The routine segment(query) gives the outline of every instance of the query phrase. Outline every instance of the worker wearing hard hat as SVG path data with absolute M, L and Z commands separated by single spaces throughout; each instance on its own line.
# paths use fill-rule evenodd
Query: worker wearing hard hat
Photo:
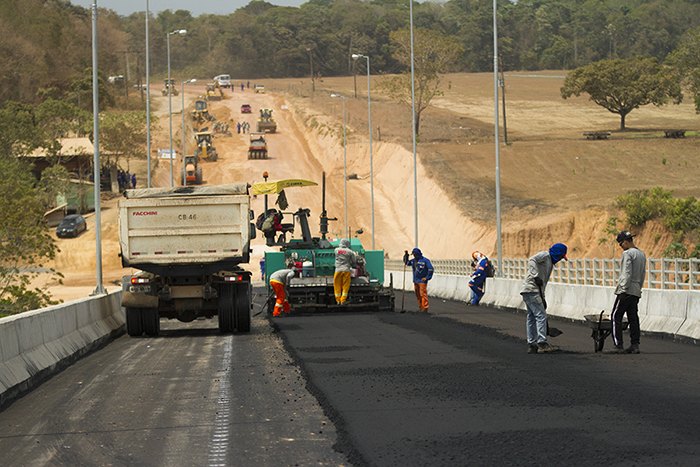
M 412 253 L 414 258 L 409 260 L 409 256 L 408 251 L 405 251 L 404 258 L 404 263 L 407 265 L 412 267 L 414 288 L 420 311 L 428 312 L 429 304 L 427 290 L 427 284 L 433 275 L 433 267 L 430 261 L 422 255 L 421 249 L 413 248 Z
M 351 244 L 350 240 L 344 238 L 339 242 L 339 246 L 335 250 L 335 262 L 334 285 L 334 289 L 336 304 L 342 305 L 347 301 L 351 283 L 352 273 L 357 264 L 357 255 L 351 248 Z
M 294 267 L 290 269 L 282 269 L 275 272 L 270 276 L 270 284 L 276 297 L 276 301 L 273 313 L 273 316 L 281 316 L 282 311 L 288 313 L 292 310 L 287 299 L 286 288 L 289 284 L 291 280 L 295 275 L 297 271 Z

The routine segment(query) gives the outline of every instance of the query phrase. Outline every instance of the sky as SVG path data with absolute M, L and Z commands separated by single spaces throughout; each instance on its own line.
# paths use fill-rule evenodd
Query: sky
M 170 9 L 171 11 L 182 10 L 187 10 L 194 16 L 198 16 L 202 14 L 212 14 L 223 15 L 233 13 L 238 9 L 247 5 L 251 0 L 148 0 L 149 8 L 152 15 L 156 15 L 161 11 Z M 115 11 L 118 15 L 127 16 L 135 12 L 146 10 L 146 0 L 70 0 L 72 4 L 90 8 L 95 1 L 98 8 L 106 8 Z M 270 4 L 281 6 L 292 6 L 297 7 L 306 2 L 306 0 L 267 0 Z

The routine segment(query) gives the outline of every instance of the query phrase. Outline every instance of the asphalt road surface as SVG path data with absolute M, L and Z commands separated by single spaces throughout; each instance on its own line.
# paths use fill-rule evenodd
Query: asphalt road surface
M 123 336 L 72 365 L 0 412 L 0 466 L 314 466 L 548 466 L 700 466 L 700 347 L 643 335 L 640 355 L 596 355 L 588 326 L 576 323 L 554 322 L 565 333 L 554 341 L 564 351 L 545 355 L 526 355 L 524 314 L 431 299 L 430 313 L 355 313 L 307 316 L 255 317 L 251 334 L 219 335 L 214 322 L 162 323 L 163 337 L 135 339 Z M 406 295 L 406 308 L 416 310 L 413 296 Z

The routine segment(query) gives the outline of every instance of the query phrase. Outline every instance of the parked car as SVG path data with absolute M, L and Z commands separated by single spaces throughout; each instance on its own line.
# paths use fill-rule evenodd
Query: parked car
M 230 88 L 231 86 L 231 80 L 230 75 L 226 74 L 222 74 L 215 77 L 214 77 L 213 81 L 219 84 L 219 86 L 223 87 L 224 88 Z
M 57 227 L 56 234 L 59 238 L 68 237 L 77 237 L 82 232 L 87 230 L 86 220 L 82 215 L 76 214 L 70 215 L 63 218 Z
M 252 111 L 251 106 L 248 104 L 243 104 L 241 107 L 241 113 L 251 113 Z

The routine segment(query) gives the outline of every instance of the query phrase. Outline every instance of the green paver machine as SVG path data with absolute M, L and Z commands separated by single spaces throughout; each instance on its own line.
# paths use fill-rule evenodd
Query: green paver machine
M 352 250 L 358 254 L 360 261 L 353 274 L 347 302 L 341 306 L 336 305 L 333 284 L 335 268 L 335 251 L 340 239 L 331 240 L 326 238 L 328 233 L 328 222 L 336 220 L 328 217 L 325 208 L 325 172 L 323 178 L 323 204 L 320 219 L 320 238 L 312 237 L 309 225 L 310 209 L 302 208 L 293 213 L 294 222 L 293 227 L 301 231 L 301 238 L 286 240 L 286 233 L 294 231 L 287 226 L 281 232 L 279 238 L 270 244 L 280 247 L 280 252 L 265 252 L 265 284 L 270 294 L 269 276 L 277 270 L 292 267 L 298 268 L 299 273 L 291 281 L 288 291 L 288 300 L 293 309 L 292 313 L 350 311 L 393 311 L 395 299 L 392 276 L 389 280 L 389 284 L 385 284 L 383 250 L 365 250 L 358 238 L 350 239 Z M 259 183 L 253 186 L 253 194 L 264 194 L 283 193 L 283 189 L 271 185 L 279 182 Z M 274 305 L 272 298 L 268 302 L 268 312 L 272 312 Z

